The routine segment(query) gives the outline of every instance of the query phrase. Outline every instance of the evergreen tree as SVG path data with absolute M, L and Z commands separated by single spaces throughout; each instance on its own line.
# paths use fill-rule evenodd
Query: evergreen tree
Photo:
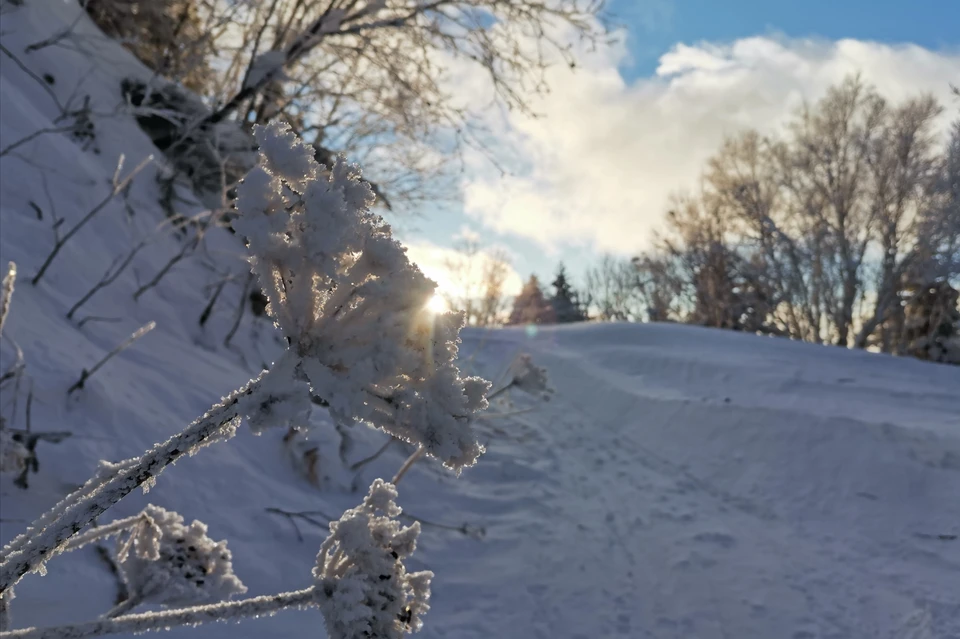
M 532 275 L 514 301 L 514 305 L 507 323 L 511 325 L 526 324 L 548 324 L 556 322 L 553 308 L 544 295 L 537 277 Z
M 567 279 L 565 267 L 561 261 L 555 279 L 552 283 L 555 292 L 550 302 L 557 323 L 566 323 L 586 321 L 587 318 L 578 299 L 578 295 Z

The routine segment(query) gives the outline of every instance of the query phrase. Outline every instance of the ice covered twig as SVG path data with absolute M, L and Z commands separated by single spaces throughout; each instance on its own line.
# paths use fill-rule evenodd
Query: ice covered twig
M 62 550 L 66 542 L 114 504 L 138 487 L 145 485 L 149 486 L 166 467 L 185 455 L 194 453 L 203 446 L 232 437 L 240 419 L 238 404 L 240 397 L 255 393 L 260 380 L 252 380 L 249 384 L 234 392 L 195 421 L 182 432 L 155 446 L 137 459 L 128 461 L 122 468 L 94 478 L 35 522 L 4 551 L 3 561 L 0 565 L 0 593 L 14 585 L 28 572 L 42 569 L 44 562 Z
M 356 168 L 339 159 L 326 172 L 285 124 L 256 128 L 262 160 L 239 187 L 237 231 L 248 239 L 252 267 L 269 301 L 268 309 L 290 346 L 270 370 L 233 393 L 182 431 L 129 463 L 90 482 L 48 512 L 5 549 L 0 569 L 0 595 L 16 584 L 27 572 L 38 569 L 99 515 L 139 486 L 148 486 L 165 467 L 208 444 L 231 437 L 243 415 L 255 431 L 301 418 L 310 407 L 311 393 L 325 400 L 338 425 L 361 420 L 414 444 L 455 470 L 471 465 L 483 451 L 469 421 L 487 406 L 488 381 L 475 377 L 462 377 L 455 364 L 463 314 L 433 315 L 426 308 L 436 286 L 411 263 L 383 220 L 369 212 L 374 196 Z M 320 605 L 332 596 L 344 603 L 359 595 L 359 603 L 368 606 L 388 589 L 404 595 L 393 627 L 381 608 L 368 622 L 391 633 L 418 627 L 430 581 L 428 573 L 382 572 L 370 579 L 358 572 L 377 551 L 360 552 L 353 535 L 333 533 L 335 552 L 324 560 L 318 574 L 324 586 Z M 393 488 L 383 484 L 339 526 L 345 531 L 359 530 L 357 521 L 368 522 L 374 543 L 392 537 L 391 559 L 399 561 L 419 530 L 388 523 Z M 163 617 L 175 625 L 219 618 L 203 607 Z M 334 616 L 334 627 L 359 627 L 357 619 L 327 606 Z M 147 630 L 134 614 L 114 621 L 132 624 L 111 632 Z M 302 593 L 289 593 L 284 605 L 302 605 Z M 228 611 L 245 610 L 239 603 L 223 604 Z M 395 584 L 378 584 L 382 577 L 396 580 Z M 262 610 L 261 602 L 251 600 L 251 609 Z M 96 621 L 92 628 L 113 628 Z M 55 249 L 36 279 L 56 255 Z M 92 636 L 88 634 L 23 636 Z
M 68 395 L 72 394 L 74 391 L 83 389 L 87 380 L 112 358 L 131 346 L 136 341 L 154 329 L 156 325 L 155 321 L 151 321 L 146 324 L 137 330 L 123 342 L 109 352 L 90 369 L 83 368 L 80 378 L 67 390 Z
M 330 535 L 321 547 L 313 573 L 315 582 L 307 589 L 241 600 L 148 613 L 127 615 L 58 627 L 24 629 L 0 633 L 0 639 L 81 639 L 119 633 L 138 633 L 217 621 L 228 621 L 273 614 L 288 608 L 317 607 L 323 613 L 329 639 L 398 639 L 421 628 L 423 614 L 428 610 L 432 573 L 425 571 L 410 573 L 403 562 L 414 552 L 420 528 L 418 522 L 403 528 L 395 518 L 402 513 L 395 501 L 397 495 L 395 487 L 378 479 L 372 485 L 368 494 L 360 505 L 345 512 L 339 520 L 330 524 Z
M 182 626 L 193 626 L 210 622 L 238 621 L 245 618 L 271 615 L 288 608 L 303 608 L 315 604 L 316 590 L 312 587 L 303 590 L 256 597 L 243 600 L 153 612 L 126 615 L 61 626 L 54 626 L 42 628 L 33 627 L 0 633 L 0 639 L 84 639 L 115 634 L 135 634 L 169 629 Z
M 10 622 L 10 603 L 15 597 L 14 589 L 10 588 L 0 595 L 0 634 L 9 629 Z
M 2 336 L 3 329 L 9 312 L 10 304 L 14 290 L 17 269 L 15 262 L 9 262 L 7 272 L 0 285 L 0 336 Z
M 6 560 L 8 556 L 21 550 L 27 543 L 33 534 L 44 529 L 52 523 L 73 503 L 89 495 L 109 479 L 125 468 L 133 465 L 137 460 L 131 459 L 117 464 L 101 461 L 97 472 L 81 487 L 66 497 L 31 524 L 26 531 L 9 542 L 0 552 L 0 563 Z

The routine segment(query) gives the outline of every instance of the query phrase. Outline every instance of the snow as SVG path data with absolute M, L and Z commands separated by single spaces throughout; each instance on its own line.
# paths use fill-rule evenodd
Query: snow
M 458 478 L 432 460 L 416 464 L 399 485 L 398 505 L 421 522 L 422 532 L 407 569 L 434 571 L 430 608 L 419 636 L 426 638 L 632 638 L 946 639 L 960 636 L 960 369 L 873 354 L 684 326 L 608 324 L 464 332 L 460 366 L 495 381 L 521 351 L 549 372 L 550 400 L 514 388 L 497 399 L 476 426 L 488 451 Z M 244 248 L 229 233 L 212 233 L 200 253 L 177 265 L 169 276 L 135 302 L 131 294 L 180 248 L 172 237 L 154 240 L 113 284 L 99 292 L 77 314 L 118 318 L 78 326 L 64 315 L 115 259 L 162 222 L 153 163 L 137 176 L 127 199 L 116 198 L 68 243 L 37 287 L 28 283 L 53 246 L 52 211 L 70 227 L 105 196 L 120 153 L 131 167 L 155 150 L 131 118 L 116 113 L 122 76 L 149 73 L 82 19 L 70 44 L 23 54 L 23 48 L 73 23 L 75 2 L 39 1 L 3 10 L 3 44 L 39 75 L 51 72 L 59 101 L 90 94 L 99 154 L 59 132 L 40 136 L 0 159 L 0 266 L 16 260 L 19 276 L 0 348 L 0 370 L 7 370 L 20 346 L 33 392 L 32 427 L 36 432 L 68 430 L 74 435 L 60 443 L 39 442 L 40 468 L 25 491 L 13 485 L 11 473 L 0 476 L 0 541 L 9 541 L 32 519 L 94 473 L 99 459 L 124 460 L 172 434 L 254 375 L 281 350 L 273 328 L 247 314 L 230 349 L 222 345 L 241 291 L 242 277 L 228 287 L 205 328 L 197 321 L 219 272 L 245 273 Z M 229 443 L 208 447 L 165 472 L 147 496 L 135 492 L 100 521 L 137 515 L 149 502 L 209 525 L 209 536 L 229 542 L 234 570 L 253 596 L 306 588 L 326 530 L 266 510 L 321 512 L 315 520 L 335 519 L 358 504 L 374 477 L 391 477 L 412 449 L 394 446 L 355 476 L 339 459 L 339 437 L 321 409 L 311 417 L 319 453 L 319 488 L 297 473 L 280 431 L 256 436 L 244 429 Z M 117 581 L 91 546 L 51 560 L 48 576 L 27 575 L 10 607 L 14 628 L 88 620 L 114 607 Z M 52 98 L 4 55 L 0 64 L 0 149 L 53 122 L 58 114 Z M 167 636 L 221 638 L 322 636 L 323 620 L 315 609 L 228 625 L 171 631 Z M 149 320 L 158 325 L 68 396 L 65 390 L 90 366 Z M 386 441 L 383 433 L 356 426 L 349 463 L 367 457 Z M 13 427 L 23 427 L 27 379 L 22 382 Z M 4 385 L 0 411 L 12 421 L 13 385 Z

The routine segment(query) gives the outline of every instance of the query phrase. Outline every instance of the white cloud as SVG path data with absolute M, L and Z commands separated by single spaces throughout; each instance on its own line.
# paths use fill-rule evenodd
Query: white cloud
M 718 147 L 724 137 L 748 126 L 770 132 L 805 100 L 816 100 L 831 86 L 857 70 L 884 95 L 894 101 L 927 90 L 949 102 L 949 83 L 960 84 L 960 53 L 937 53 L 912 45 L 895 46 L 850 40 L 834 42 L 753 37 L 726 44 L 677 45 L 661 58 L 656 76 L 627 84 L 617 69 L 628 57 L 622 44 L 588 56 L 578 72 L 551 72 L 552 92 L 534 105 L 546 117 L 533 120 L 514 113 L 494 125 L 499 145 L 512 145 L 521 175 L 504 177 L 491 172 L 473 173 L 464 185 L 466 214 L 493 231 L 530 238 L 549 251 L 572 245 L 627 254 L 642 247 L 661 218 L 671 192 L 694 187 L 704 162 Z

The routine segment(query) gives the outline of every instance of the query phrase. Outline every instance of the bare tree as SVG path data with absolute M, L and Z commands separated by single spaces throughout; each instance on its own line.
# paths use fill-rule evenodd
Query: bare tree
M 646 311 L 647 321 L 655 322 L 682 321 L 685 317 L 683 297 L 686 286 L 676 258 L 668 253 L 661 251 L 655 251 L 636 257 L 631 260 L 637 272 L 637 294 Z
M 509 274 L 509 258 L 503 249 L 484 249 L 476 238 L 469 237 L 459 241 L 456 246 L 456 255 L 445 260 L 444 264 L 456 289 L 444 291 L 443 296 L 449 308 L 465 312 L 468 325 L 488 326 L 502 323 L 508 302 L 505 290 L 506 279 Z
M 458 156 L 468 144 L 492 158 L 476 116 L 491 104 L 458 96 L 451 88 L 470 67 L 486 76 L 495 104 L 532 115 L 530 96 L 547 91 L 545 71 L 556 62 L 575 67 L 571 41 L 601 42 L 606 33 L 599 0 L 266 0 L 262 2 L 237 2 L 233 0 L 158 0 L 142 12 L 132 0 L 92 0 L 89 9 L 108 32 L 130 40 L 134 52 L 159 73 L 197 90 L 213 108 L 170 131 L 169 136 L 156 142 L 170 153 L 204 140 L 223 123 L 234 122 L 244 128 L 282 118 L 317 150 L 317 159 L 328 164 L 340 152 L 362 164 L 383 205 L 404 207 L 456 197 Z
M 585 305 L 592 318 L 602 321 L 638 321 L 642 318 L 643 306 L 639 291 L 636 267 L 631 261 L 609 255 L 603 255 L 598 264 L 588 269 L 585 275 Z
M 908 101 L 898 108 L 889 110 L 882 132 L 869 154 L 870 190 L 868 196 L 877 218 L 875 235 L 880 254 L 875 287 L 876 300 L 856 336 L 855 345 L 862 348 L 867 346 L 873 333 L 879 329 L 878 346 L 885 352 L 894 352 L 904 307 L 900 303 L 900 294 L 906 283 L 904 279 L 913 266 L 927 259 L 929 246 L 924 237 L 931 229 L 923 227 L 924 219 L 932 209 L 932 184 L 937 178 L 938 160 L 933 124 L 942 109 L 931 96 L 922 96 Z
M 807 236 L 813 238 L 817 285 L 825 311 L 824 318 L 829 322 L 831 342 L 844 346 L 850 345 L 855 322 L 855 306 L 864 294 L 864 263 L 879 217 L 879 211 L 870 201 L 870 154 L 882 138 L 886 107 L 885 102 L 856 76 L 827 91 L 826 96 L 815 105 L 805 107 L 792 125 L 787 151 L 781 156 L 784 182 L 796 201 L 796 213 L 803 217 Z
M 951 284 L 960 274 L 960 122 L 954 123 L 946 149 L 941 148 L 936 125 L 942 109 L 930 95 L 918 95 L 893 106 L 854 76 L 830 90 L 822 100 L 799 111 L 781 136 L 764 137 L 750 130 L 728 139 L 707 163 L 699 191 L 677 198 L 655 243 L 657 250 L 635 258 L 637 284 L 652 319 L 672 318 L 713 326 L 786 335 L 798 339 L 900 353 L 916 350 L 918 327 L 947 325 L 922 310 L 949 307 Z M 938 316 L 953 317 L 945 311 L 937 310 Z
M 485 326 L 502 324 L 509 301 L 505 289 L 506 280 L 509 273 L 509 259 L 505 251 L 501 249 L 494 249 L 488 253 L 483 265 L 482 278 L 483 291 L 478 310 L 478 324 Z

